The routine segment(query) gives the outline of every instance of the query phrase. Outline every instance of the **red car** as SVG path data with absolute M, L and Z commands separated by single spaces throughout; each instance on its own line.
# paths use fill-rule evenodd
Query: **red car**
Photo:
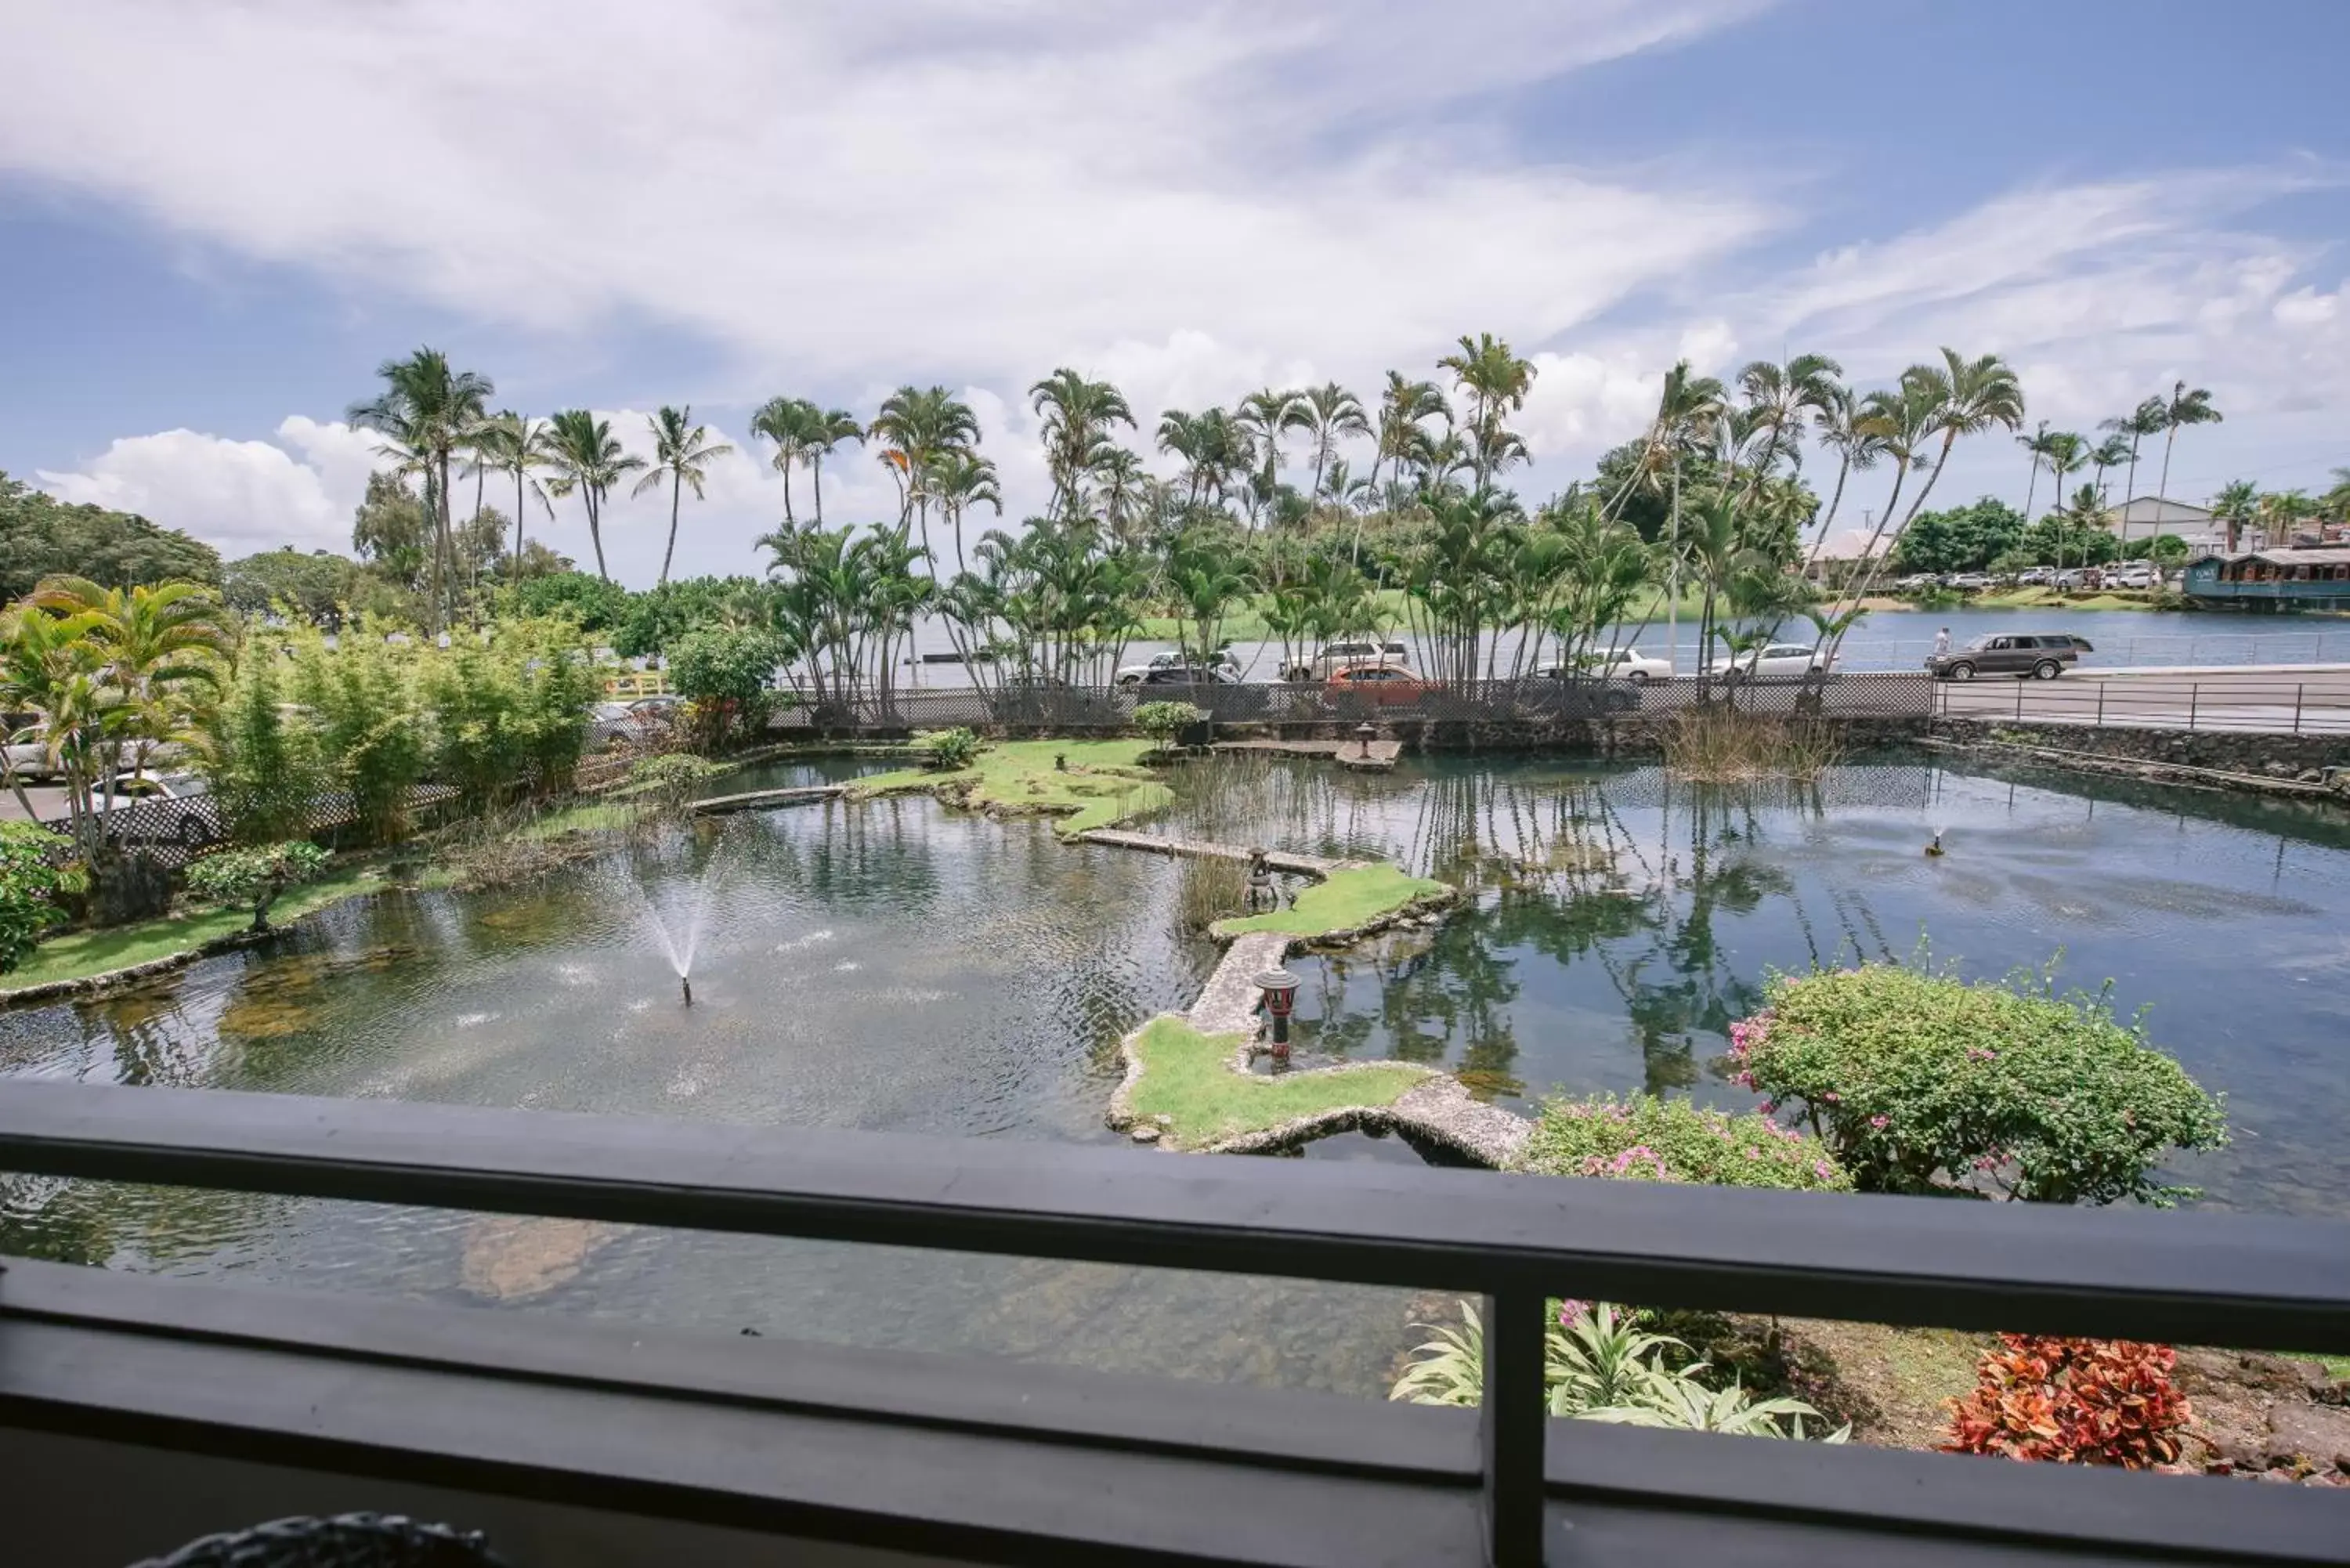
M 1327 677 L 1325 686 L 1325 701 L 1348 706 L 1373 704 L 1383 706 L 1407 706 L 1419 703 L 1428 687 L 1409 671 L 1386 665 L 1357 665 L 1336 670 Z

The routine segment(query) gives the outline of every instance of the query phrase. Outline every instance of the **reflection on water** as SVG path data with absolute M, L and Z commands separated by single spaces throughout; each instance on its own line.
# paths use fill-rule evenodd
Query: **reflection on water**
M 1689 789 L 1652 771 L 1447 760 L 1369 776 L 1259 760 L 1184 771 L 1168 826 L 1299 849 L 1391 857 L 1471 889 L 1469 906 L 1443 923 L 1303 965 L 1299 1034 L 1307 1053 L 1441 1064 L 1484 1093 L 1523 1105 L 1550 1091 L 1653 1089 L 1742 1106 L 1719 1069 L 1729 1022 L 1752 1010 L 1772 969 L 1931 951 L 1973 973 L 2000 973 L 2067 950 L 2066 974 L 2150 1007 L 2153 1037 L 2230 1101 L 2237 1142 L 2176 1172 L 2228 1207 L 2350 1212 L 2350 1081 L 2340 1054 L 2350 923 L 2350 832 L 2324 814 L 2098 782 L 1958 773 L 1914 761 L 1850 765 L 1813 788 Z M 224 956 L 118 996 L 0 1015 L 0 1073 L 1097 1143 L 1120 1033 L 1155 1011 L 1186 1005 L 1212 961 L 1181 866 L 1161 857 L 1060 845 L 1042 822 L 991 823 L 912 799 L 715 818 L 530 886 L 490 894 L 395 896 L 343 907 L 261 950 Z M 0 1244 L 48 1257 L 872 1345 L 992 1352 L 1133 1369 L 1378 1392 L 1411 1332 L 1397 1293 L 227 1195 L 16 1180 L 6 1186 Z M 639 911 L 688 896 L 707 901 L 689 1012 Z M 1357 1137 L 1316 1146 L 1309 1158 L 1380 1163 L 1416 1158 L 1407 1144 Z M 758 783 L 805 784 L 819 773 L 798 763 Z M 1950 853 L 1921 854 L 1939 827 Z

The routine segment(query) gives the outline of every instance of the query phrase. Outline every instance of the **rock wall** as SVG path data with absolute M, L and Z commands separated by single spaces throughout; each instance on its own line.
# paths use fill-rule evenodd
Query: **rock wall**
M 2350 798 L 2350 737 L 2002 722 L 1990 720 L 1947 719 L 1935 723 L 1932 738 L 1943 743 L 2023 756 L 2054 766 L 2238 792 L 2310 797 Z
M 1406 751 L 1419 753 L 1502 753 L 1539 751 L 1615 757 L 1653 757 L 1662 753 L 1666 715 L 1600 721 L 1477 720 L 1473 719 L 1396 719 L 1378 724 L 1380 738 L 1399 741 Z M 1926 716 L 1830 717 L 1828 721 L 1847 747 L 1856 751 L 1915 742 L 1928 732 L 1930 722 Z M 1315 721 L 1253 723 L 1218 722 L 1214 731 L 1219 740 L 1263 739 L 1353 741 L 1357 721 Z

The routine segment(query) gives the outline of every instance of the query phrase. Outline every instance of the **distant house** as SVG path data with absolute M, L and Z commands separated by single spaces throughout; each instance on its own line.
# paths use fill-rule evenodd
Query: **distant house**
M 2105 512 L 2102 524 L 2123 543 L 2172 534 L 2185 541 L 2191 550 L 2223 548 L 2226 543 L 2226 528 L 2209 509 L 2159 497 L 2136 497 Z
M 2192 598 L 2213 607 L 2244 609 L 2350 608 L 2350 546 L 2332 545 L 2311 548 L 2277 548 L 2228 555 L 2215 550 L 2203 552 L 2189 562 L 2183 590 Z

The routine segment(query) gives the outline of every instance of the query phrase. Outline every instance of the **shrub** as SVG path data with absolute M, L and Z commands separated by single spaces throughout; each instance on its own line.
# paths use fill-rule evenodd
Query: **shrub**
M 1820 1141 L 1785 1128 L 1765 1116 L 1702 1109 L 1684 1101 L 1641 1094 L 1621 1102 L 1611 1096 L 1548 1100 L 1519 1158 L 1518 1168 L 1535 1173 L 1818 1190 L 1849 1190 L 1853 1180 Z
M 277 649 L 253 639 L 227 698 L 211 716 L 202 762 L 226 834 L 237 843 L 253 844 L 279 841 L 307 827 L 317 796 L 326 788 L 327 768 L 317 742 L 316 723 L 286 701 L 286 669 Z
M 687 723 L 702 749 L 721 749 L 759 733 L 765 722 L 771 694 L 764 687 L 780 661 L 778 643 L 770 633 L 751 628 L 710 628 L 677 636 L 669 646 L 669 670 L 673 686 L 691 704 Z
M 310 718 L 319 755 L 329 760 L 328 781 L 349 794 L 357 835 L 362 842 L 389 842 L 404 833 L 410 793 L 424 774 L 430 739 L 414 678 L 414 649 L 386 642 L 382 625 L 369 618 L 331 648 L 315 634 L 303 638 L 296 649 L 293 694 Z
M 942 771 L 957 771 L 969 767 L 978 755 L 982 744 L 980 737 L 967 726 L 924 732 L 915 738 L 915 746 L 922 754 L 923 766 Z
M 313 880 L 325 867 L 328 857 L 319 846 L 307 841 L 296 840 L 259 846 L 225 850 L 192 863 L 186 870 L 187 886 L 199 897 L 224 904 L 250 904 L 253 910 L 252 931 L 267 931 L 267 910 L 276 898 L 290 888 Z
M 468 642 L 424 658 L 419 689 L 430 718 L 432 774 L 456 788 L 468 805 L 477 808 L 527 790 L 550 791 L 568 786 L 585 742 L 586 715 L 598 690 L 596 677 L 571 628 L 547 620 L 501 625 L 488 643 Z
M 1544 1380 L 1550 1415 L 1616 1423 L 1781 1438 L 1805 1439 L 1804 1419 L 1825 1422 L 1812 1406 L 1790 1397 L 1756 1402 L 1734 1379 L 1727 1387 L 1714 1388 L 1705 1381 L 1706 1364 L 1668 1366 L 1664 1353 L 1687 1346 L 1643 1328 L 1643 1314 L 1602 1303 L 1559 1302 L 1546 1327 Z M 1437 1337 L 1420 1346 L 1389 1393 L 1391 1400 L 1472 1407 L 1482 1403 L 1483 1329 L 1474 1303 L 1463 1300 L 1461 1328 L 1430 1325 Z M 1825 1435 L 1824 1441 L 1842 1443 L 1849 1428 Z
M 47 850 L 62 842 L 54 836 L 26 822 L 0 822 L 0 974 L 14 971 L 32 950 L 42 932 L 62 917 L 53 899 L 65 888 L 65 876 L 47 859 Z
M 727 770 L 725 765 L 690 753 L 670 753 L 642 758 L 631 767 L 629 778 L 638 790 L 673 809 L 690 801 L 700 785 Z
M 2002 1349 L 1986 1353 L 1978 1364 L 1978 1386 L 1969 1396 L 1952 1402 L 1951 1438 L 1945 1451 L 2002 1455 L 2015 1459 L 2113 1465 L 2137 1469 L 2178 1461 L 2180 1434 L 2191 1417 L 2190 1405 L 2170 1382 L 2177 1354 L 2168 1346 L 2109 1340 L 2071 1339 L 2002 1334 Z
M 1186 701 L 1155 701 L 1141 704 L 1135 710 L 1134 722 L 1137 727 L 1164 745 L 1170 742 L 1178 732 L 1207 716 L 1202 711 Z
M 2165 1207 L 2193 1190 L 2157 1185 L 2151 1170 L 2169 1148 L 2210 1149 L 2225 1142 L 2223 1109 L 2176 1062 L 2147 1046 L 2140 1026 L 2119 1023 L 2104 998 L 2056 994 L 2046 982 L 1966 983 L 1951 976 L 1883 964 L 1772 980 L 1766 1012 L 1732 1030 L 1739 1079 L 1777 1103 L 1799 1103 L 1862 1190 L 1924 1193 L 1949 1180 L 1986 1179 L 2019 1199 L 2105 1204 L 2126 1197 Z

